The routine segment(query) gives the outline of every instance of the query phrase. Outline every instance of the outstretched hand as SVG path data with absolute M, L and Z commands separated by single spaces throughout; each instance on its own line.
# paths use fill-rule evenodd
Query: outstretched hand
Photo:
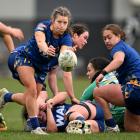
M 17 28 L 14 28 L 10 27 L 11 29 L 11 35 L 21 41 L 22 40 L 24 39 L 24 35 L 21 29 Z
M 100 80 L 101 81 L 104 77 L 104 75 L 103 74 L 99 74 L 97 78 L 95 79 L 97 87 L 99 87 Z
M 46 55 L 49 56 L 53 56 L 54 58 L 55 54 L 55 49 L 51 44 L 48 48 L 46 45 L 48 45 L 46 43 L 40 47 L 40 53 L 41 51 L 44 56 Z

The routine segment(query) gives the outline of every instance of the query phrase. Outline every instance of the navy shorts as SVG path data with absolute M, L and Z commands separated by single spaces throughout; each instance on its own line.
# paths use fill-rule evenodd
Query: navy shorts
M 125 84 L 127 85 L 122 86 L 122 89 L 125 101 L 125 105 L 128 110 L 134 114 L 139 115 L 140 115 L 140 85 L 136 85 L 129 83 Z
M 45 82 L 46 76 L 47 75 L 46 72 L 43 71 L 39 69 L 34 65 L 30 59 L 31 58 L 29 58 L 24 54 L 20 52 L 14 51 L 16 52 L 12 52 L 9 57 L 8 61 L 8 65 L 14 79 L 16 79 L 20 81 L 21 82 L 19 78 L 18 72 L 17 72 L 16 68 L 19 66 L 26 66 L 33 67 L 35 71 L 35 78 L 37 83 L 39 83 L 43 84 Z
M 89 107 L 88 106 L 87 104 L 86 106 L 86 102 L 90 103 L 96 107 L 96 115 L 94 119 L 92 120 L 95 120 L 97 122 L 100 132 L 103 132 L 105 128 L 104 119 L 104 114 L 103 110 L 100 105 L 91 101 L 88 100 L 85 102 L 82 101 L 82 103 L 81 101 L 79 105 L 84 106 L 87 110 L 89 114 L 88 120 L 89 119 L 91 114 L 92 110 L 91 111 Z
M 103 110 L 99 104 L 94 105 L 96 106 L 96 115 L 95 120 L 98 124 L 100 130 L 102 133 L 105 129 L 104 118 L 104 114 Z

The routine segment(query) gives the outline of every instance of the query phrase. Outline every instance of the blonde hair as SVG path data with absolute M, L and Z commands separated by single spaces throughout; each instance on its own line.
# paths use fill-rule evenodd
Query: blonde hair
M 52 13 L 51 18 L 55 20 L 59 14 L 60 15 L 63 16 L 68 17 L 69 22 L 70 24 L 71 18 L 71 13 L 68 8 L 60 6 L 60 7 L 55 8 Z

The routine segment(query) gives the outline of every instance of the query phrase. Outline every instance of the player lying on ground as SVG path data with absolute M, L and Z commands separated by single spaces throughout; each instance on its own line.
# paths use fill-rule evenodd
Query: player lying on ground
M 42 102 L 44 99 L 39 102 L 43 105 L 40 105 L 39 117 L 40 119 L 40 124 L 43 128 L 45 127 L 48 133 L 49 132 L 63 132 L 65 131 L 69 133 L 78 133 L 83 134 L 81 133 L 86 133 L 103 132 L 104 130 L 104 119 L 103 112 L 100 106 L 89 101 L 82 102 L 79 104 L 71 105 L 73 104 L 68 104 L 64 103 L 65 100 L 67 96 L 66 92 L 61 92 L 63 93 L 58 94 L 51 99 L 50 98 L 47 102 L 43 104 L 42 103 Z M 26 130 L 30 131 L 32 130 L 31 126 L 27 120 Z M 26 115 L 26 119 L 28 118 Z

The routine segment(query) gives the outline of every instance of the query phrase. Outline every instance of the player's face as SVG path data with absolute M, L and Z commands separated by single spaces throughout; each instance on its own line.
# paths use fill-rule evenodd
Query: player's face
M 89 32 L 85 31 L 87 32 L 84 32 L 80 35 L 79 36 L 75 33 L 73 36 L 73 41 L 75 45 L 77 45 L 78 50 L 79 49 L 82 49 L 87 43 L 87 41 L 89 37 Z
M 41 111 L 39 111 L 38 117 L 42 122 L 46 122 L 47 121 L 46 114 L 45 112 Z
M 89 63 L 87 67 L 87 75 L 89 80 L 93 80 L 92 79 L 96 72 L 91 63 Z
M 105 30 L 103 33 L 103 39 L 106 46 L 108 50 L 111 50 L 114 46 L 115 45 L 120 41 L 120 36 L 118 36 L 112 33 L 113 32 L 109 30 Z
M 53 33 L 57 35 L 61 35 L 67 30 L 69 21 L 68 18 L 69 17 L 63 16 L 58 15 L 56 19 L 52 20 L 52 23 Z

